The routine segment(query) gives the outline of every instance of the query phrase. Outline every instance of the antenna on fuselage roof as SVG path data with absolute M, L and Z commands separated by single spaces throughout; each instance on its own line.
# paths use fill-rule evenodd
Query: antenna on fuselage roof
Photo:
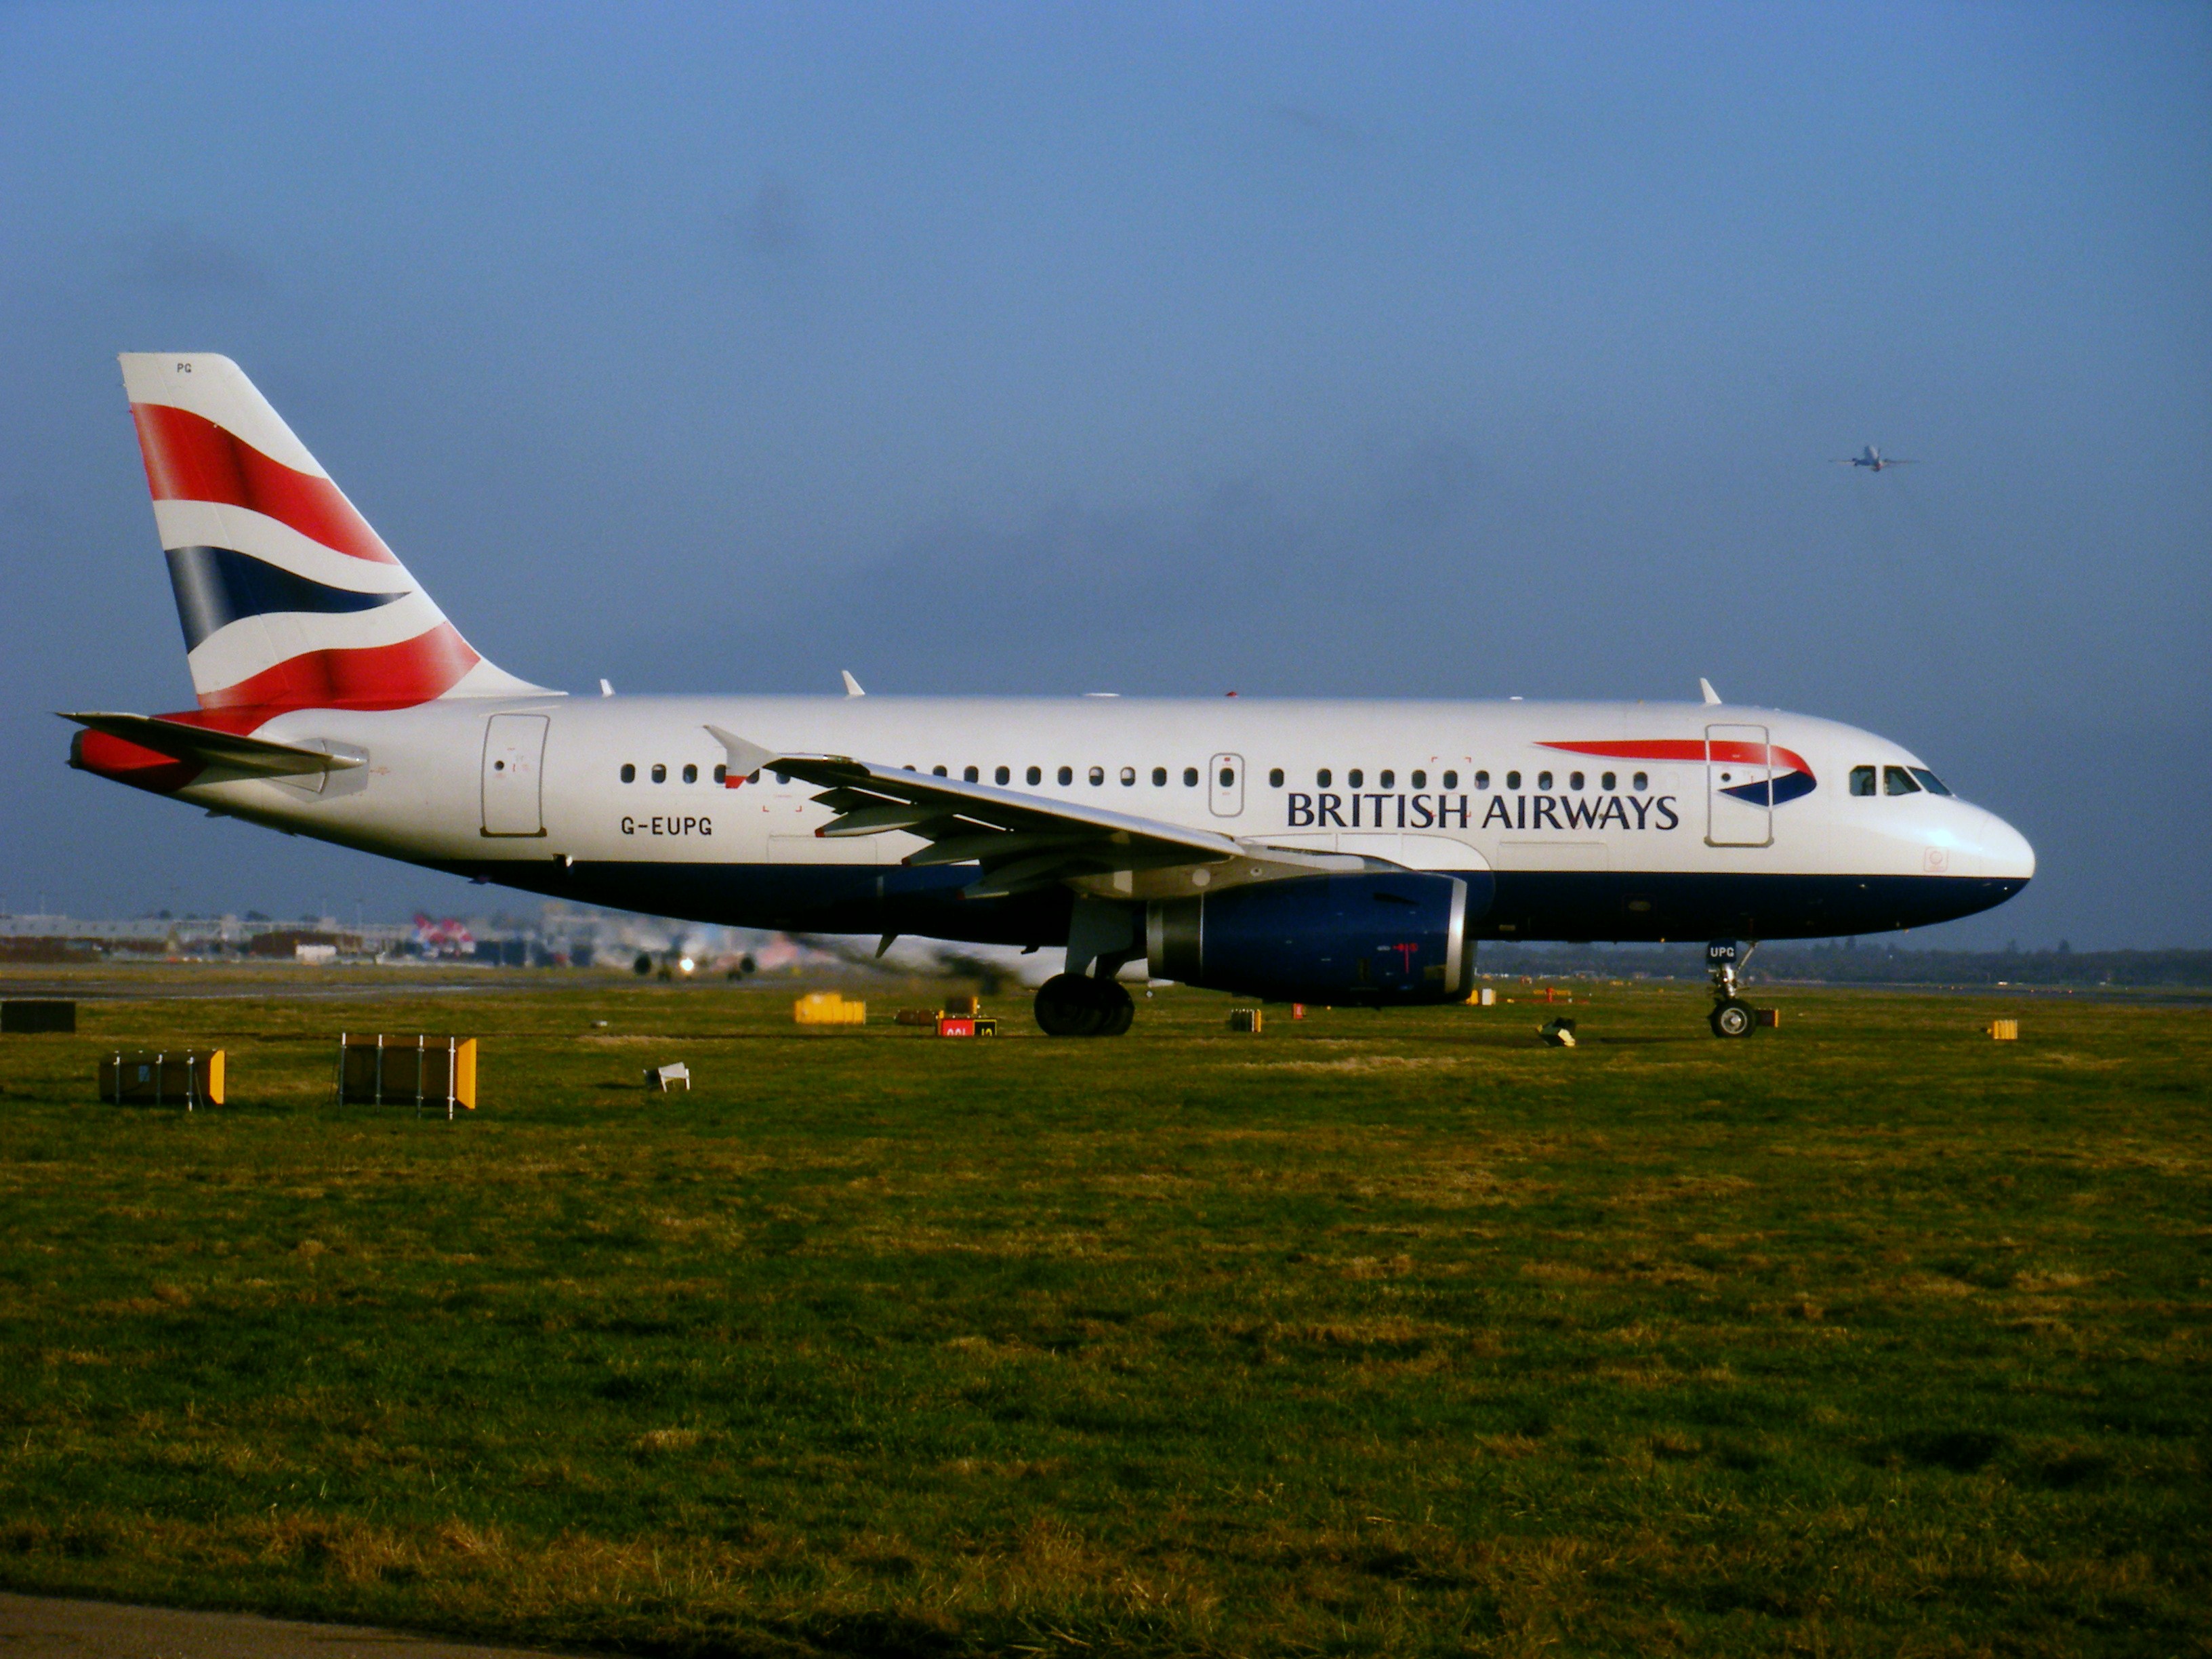
M 1718 705 L 1723 703 L 1723 700 L 1715 690 L 1709 679 L 1700 676 L 1698 682 L 1705 705 Z

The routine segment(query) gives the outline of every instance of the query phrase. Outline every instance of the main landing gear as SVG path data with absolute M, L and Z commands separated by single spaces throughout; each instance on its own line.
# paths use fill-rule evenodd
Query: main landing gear
M 1750 1036 L 1758 1027 L 1752 1005 L 1739 996 L 1739 971 L 1756 947 L 1756 941 L 1741 945 L 1735 941 L 1714 941 L 1707 946 L 1708 968 L 1715 1001 L 1708 1019 L 1716 1037 L 1742 1038 Z
M 1034 1010 L 1038 1026 L 1049 1036 L 1115 1036 L 1127 1032 L 1134 1017 L 1134 1004 L 1127 991 L 1114 979 L 1063 973 L 1047 981 L 1036 994 Z

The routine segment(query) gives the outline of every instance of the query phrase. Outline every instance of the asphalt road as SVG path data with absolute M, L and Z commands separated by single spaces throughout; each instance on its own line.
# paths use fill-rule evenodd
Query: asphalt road
M 543 1652 L 448 1642 L 367 1627 L 314 1624 L 236 1614 L 186 1612 L 85 1601 L 52 1599 L 0 1594 L 0 1659 L 554 1659 Z

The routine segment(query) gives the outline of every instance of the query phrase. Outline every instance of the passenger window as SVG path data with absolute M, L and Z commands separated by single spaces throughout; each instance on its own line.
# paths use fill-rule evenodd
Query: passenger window
M 1890 796 L 1901 796 L 1921 792 L 1921 787 L 1912 777 L 1906 769 L 1898 766 L 1886 766 L 1884 769 L 1885 793 Z
M 1152 782 L 1155 787 L 1164 787 L 1168 782 L 1168 771 L 1164 767 L 1154 767 L 1152 775 Z
M 1650 786 L 1648 774 L 1640 771 L 1634 775 L 1632 781 L 1632 787 L 1634 790 L 1640 793 L 1648 791 Z
M 972 764 L 963 769 L 963 781 L 972 784 L 980 781 L 979 769 Z
M 1912 775 L 1929 793 L 1941 796 L 1951 796 L 1954 793 L 1929 769 L 1917 767 L 1910 769 Z
M 1200 772 L 1196 767 L 1186 767 L 1183 775 L 1183 782 L 1186 787 L 1196 787 L 1200 781 Z
M 1547 792 L 1552 789 L 1553 782 L 1553 774 L 1547 770 L 1539 774 L 1537 787 L 1540 792 Z
M 1285 785 L 1285 774 L 1281 768 L 1271 769 L 1268 776 L 1269 787 L 1279 789 Z
M 627 784 L 635 781 L 636 769 L 634 763 L 624 763 L 620 769 L 620 781 Z
M 1364 772 L 1361 769 L 1352 769 L 1347 774 L 1347 783 L 1350 788 L 1356 790 L 1363 787 L 1364 776 Z
M 1522 775 L 1516 770 L 1511 770 L 1506 775 L 1505 786 L 1508 790 L 1518 791 L 1522 786 Z
M 1877 769 L 1870 764 L 1853 767 L 1850 771 L 1849 793 L 1855 797 L 1872 797 L 1877 793 Z
M 663 763 L 653 763 L 650 775 L 653 782 L 659 784 L 665 781 L 667 774 L 666 766 Z
M 1104 780 L 1104 770 L 1103 767 L 1094 765 L 1088 769 L 1088 781 L 1093 787 L 1103 786 Z
M 1384 790 L 1389 790 L 1395 787 L 1395 774 L 1393 770 L 1386 769 L 1379 774 L 1378 781 L 1379 787 Z
M 1609 771 L 1602 775 L 1601 780 L 1601 788 L 1606 792 L 1613 792 L 1616 788 L 1616 775 Z
M 726 764 L 717 764 L 713 768 L 712 778 L 715 785 L 723 786 L 726 784 L 727 775 L 727 768 Z
M 1011 779 L 1010 769 L 1002 765 L 995 768 L 994 775 L 995 784 L 1002 787 L 1007 785 Z
M 1038 766 L 1032 765 L 1027 768 L 1024 775 L 1026 782 L 1030 786 L 1038 786 L 1042 781 L 1042 770 Z
M 1058 783 L 1062 787 L 1072 786 L 1073 776 L 1073 768 L 1064 765 L 1058 769 L 1056 775 Z
M 1585 778 L 1583 774 L 1578 771 L 1571 774 L 1569 780 L 1569 787 L 1571 791 L 1579 792 L 1584 788 Z
M 948 768 L 941 763 L 932 768 L 933 775 L 942 778 L 948 776 Z
M 1120 782 L 1124 787 L 1133 787 L 1136 781 L 1136 771 L 1134 768 L 1126 766 L 1120 770 Z
M 1223 767 L 1219 771 L 1218 779 L 1218 786 L 1224 789 L 1230 789 L 1235 787 L 1237 779 L 1234 767 Z
M 780 771 L 774 775 L 775 783 L 780 787 L 787 785 L 790 781 L 788 775 Z
M 1316 787 L 1325 790 L 1332 786 L 1333 774 L 1329 769 L 1324 768 L 1316 771 Z
M 1415 792 L 1425 789 L 1427 782 L 1425 770 L 1417 769 L 1410 774 L 1409 782 L 1411 787 Z
M 683 767 L 682 776 L 683 781 L 687 784 L 696 784 L 698 778 L 698 769 L 695 763 L 687 763 Z

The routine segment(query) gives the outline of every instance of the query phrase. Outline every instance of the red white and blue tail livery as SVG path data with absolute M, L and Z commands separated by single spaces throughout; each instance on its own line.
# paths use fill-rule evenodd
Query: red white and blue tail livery
M 234 362 L 216 355 L 126 354 L 120 360 L 201 708 L 270 711 L 302 707 L 404 708 L 443 696 L 521 694 L 537 690 L 483 662 Z
M 1481 939 L 1714 940 L 1715 1032 L 1743 1036 L 1753 1024 L 1735 991 L 1736 941 L 1869 932 L 1935 923 L 2002 902 L 2033 877 L 2034 854 L 2010 825 L 1961 799 L 1895 743 L 1833 721 L 1755 708 L 1692 703 L 912 698 L 841 696 L 571 698 L 503 673 L 475 651 L 234 363 L 217 355 L 146 353 L 120 360 L 183 632 L 196 707 L 167 714 L 78 712 L 70 761 L 81 770 L 271 827 L 528 890 L 698 921 L 1066 949 L 1065 970 L 1038 991 L 1036 1017 L 1048 1033 L 1107 1036 L 1127 1029 L 1133 1006 L 1115 981 L 1124 968 L 1259 998 L 1376 1005 L 1464 1000 Z

